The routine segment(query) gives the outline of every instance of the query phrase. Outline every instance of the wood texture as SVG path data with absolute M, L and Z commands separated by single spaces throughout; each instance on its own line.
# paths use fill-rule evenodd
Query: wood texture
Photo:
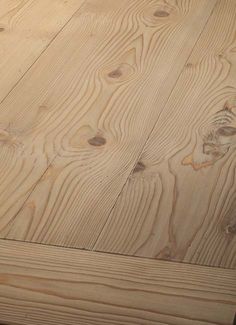
M 57 0 L 0 0 L 0 76 L 0 103 L 22 77 L 25 73 L 37 59 L 40 55 L 48 46 L 51 42 L 82 4 L 83 0 L 71 0 L 67 1 Z
M 236 273 L 231 270 L 227 270 L 174 263 L 91 252 L 26 243 L 2 241 L 0 243 L 0 319 L 2 323 L 29 325 L 69 324 L 84 325 L 114 324 L 118 325 L 162 325 L 166 324 L 177 325 L 232 325 L 236 304 Z
M 235 215 L 236 203 L 235 179 L 236 137 L 236 2 L 231 0 L 219 1 L 219 2 L 201 37 L 195 47 L 176 86 L 163 111 L 140 157 L 136 167 L 125 186 L 94 249 L 141 256 L 145 256 L 185 262 L 232 268 L 236 268 L 236 220 Z
M 232 325 L 236 309 L 236 271 L 229 268 L 236 268 L 235 170 L 236 122 L 236 0 L 0 0 L 0 239 L 0 259 L 0 324 L 7 325 L 155 325 Z M 71 247 L 117 253 L 109 254 L 73 249 Z M 187 262 L 192 264 L 182 264 L 175 261 Z
M 2 129 L 0 171 L 3 180 L 1 184 L 0 231 L 1 237 L 68 246 L 92 248 L 98 237 L 122 188 L 131 172 L 140 152 L 148 137 L 196 41 L 210 16 L 216 1 L 195 0 L 169 1 L 135 0 L 88 0 L 19 84 L 0 106 L 0 118 Z

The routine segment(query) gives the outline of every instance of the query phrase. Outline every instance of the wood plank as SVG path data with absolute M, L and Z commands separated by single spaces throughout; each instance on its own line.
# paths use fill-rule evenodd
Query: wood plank
M 220 1 L 195 48 L 141 155 L 138 163 L 119 198 L 113 211 L 94 249 L 120 253 L 215 266 L 236 268 L 236 234 L 235 203 L 236 197 L 235 184 L 236 112 L 236 2 L 231 0 Z
M 0 186 L 5 192 L 0 198 L 1 206 L 0 235 L 3 237 L 38 242 L 77 247 L 93 247 L 96 240 L 115 202 L 133 167 L 135 161 L 167 99 L 192 49 L 215 5 L 215 1 L 195 0 L 168 1 L 130 0 L 115 1 L 93 0 L 86 3 L 37 63 L 0 107 L 0 119 L 6 126 L 10 121 L 12 128 L 4 137 L 1 156 L 2 172 L 6 180 Z
M 71 0 L 67 1 L 55 0 L 0 0 L 0 76 L 0 103 L 10 91 L 14 87 L 24 74 L 37 59 L 40 55 L 48 46 L 57 34 L 70 19 L 73 14 L 77 11 L 82 4 L 84 0 Z
M 236 271 L 174 263 L 149 259 L 144 259 L 92 252 L 19 242 L 0 240 L 0 321 L 12 324 L 30 325 L 65 324 L 97 325 L 101 324 L 140 325 L 162 324 L 181 325 L 205 325 L 209 324 L 226 325 L 232 325 L 236 304 Z

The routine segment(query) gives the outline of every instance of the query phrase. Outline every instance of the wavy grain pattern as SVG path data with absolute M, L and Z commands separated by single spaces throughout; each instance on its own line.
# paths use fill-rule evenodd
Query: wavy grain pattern
M 137 172 L 130 176 L 99 239 L 95 249 L 120 253 L 215 266 L 236 268 L 236 163 L 236 8 L 236 2 L 232 0 L 220 1 L 195 48 L 142 153 L 136 168 Z
M 88 0 L 73 18 L 67 26 L 0 107 L 1 137 L 1 168 L 2 180 L 0 232 L 1 237 L 68 246 L 92 248 L 107 219 L 112 208 L 130 173 L 142 147 L 145 143 L 192 49 L 215 5 L 215 1 L 195 0 L 168 1 L 138 0 Z
M 0 321 L 12 324 L 37 325 L 47 325 L 51 324 L 66 325 L 102 325 L 106 324 L 127 325 L 213 325 L 232 325 L 236 304 L 236 276 L 234 271 L 174 263 L 91 252 L 28 243 L 5 241 L 1 240 L 0 245 Z

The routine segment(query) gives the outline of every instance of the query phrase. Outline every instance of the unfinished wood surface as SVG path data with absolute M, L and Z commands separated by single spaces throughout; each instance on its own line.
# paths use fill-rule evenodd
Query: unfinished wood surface
M 208 325 L 232 325 L 236 306 L 236 273 L 232 270 L 227 270 L 168 262 L 98 253 L 27 243 L 13 242 L 0 240 L 0 322 L 9 324 L 36 325 L 58 324 L 65 325 L 97 325 L 102 324 L 131 325 Z
M 142 153 L 132 175 L 127 182 L 94 249 L 142 256 L 146 256 L 193 263 L 234 268 L 236 267 L 236 161 L 236 19 L 236 1 L 232 0 L 220 1 L 195 48 Z
M 119 1 L 89 0 L 77 13 L 63 31 L 6 99 L 0 107 L 1 137 L 0 173 L 2 177 L 0 199 L 0 233 L 2 237 L 60 245 L 92 248 L 96 241 L 122 188 L 126 181 L 140 152 L 176 81 L 196 41 L 210 16 L 216 2 L 201 0 L 164 1 L 142 0 L 123 0 Z
M 0 103 L 40 55 L 47 47 L 57 34 L 70 19 L 72 15 L 76 12 L 82 4 L 84 0 L 71 0 L 67 1 L 59 0 L 0 0 L 0 85 Z

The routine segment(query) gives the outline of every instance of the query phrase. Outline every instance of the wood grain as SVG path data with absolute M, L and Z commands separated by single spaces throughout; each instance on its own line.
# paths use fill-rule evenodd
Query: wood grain
M 73 14 L 79 9 L 83 2 L 82 0 L 71 0 L 67 1 L 57 0 L 0 0 L 0 85 L 0 103 L 22 77 L 24 74 L 37 59 L 40 55 L 48 46 L 57 34 L 70 19 Z
M 4 241 L 0 240 L 0 321 L 11 324 L 32 325 L 64 324 L 89 325 L 110 324 L 131 325 L 162 325 L 166 324 L 177 325 L 232 325 L 236 304 L 236 273 L 231 270 L 227 270 L 174 263 L 91 252 L 19 242 Z
M 193 263 L 232 268 L 236 268 L 236 221 L 235 217 L 236 187 L 235 169 L 236 147 L 236 1 L 227 0 L 219 2 L 193 52 L 144 149 L 140 155 L 137 165 L 125 186 L 95 247 L 98 250 Z
M 121 190 L 125 183 L 141 150 L 147 139 L 196 41 L 210 16 L 216 2 L 201 0 L 162 1 L 142 0 L 127 0 L 115 1 L 94 0 L 87 1 L 57 38 L 2 104 L 0 108 L 0 120 L 2 124 L 2 131 L 0 171 L 4 180 L 0 185 L 2 191 L 0 199 L 0 237 L 75 247 L 93 247 Z M 11 128 L 5 129 L 10 122 Z

